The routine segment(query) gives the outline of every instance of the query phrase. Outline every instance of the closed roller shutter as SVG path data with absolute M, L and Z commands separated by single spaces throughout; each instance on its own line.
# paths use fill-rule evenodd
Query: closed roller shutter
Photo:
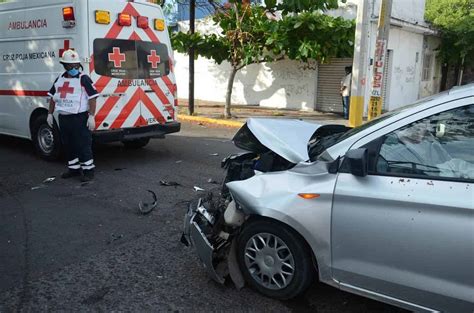
M 352 66 L 353 59 L 349 58 L 339 58 L 337 59 L 332 59 L 330 64 L 319 64 L 318 69 L 317 97 L 316 108 L 318 111 L 341 113 L 343 112 L 341 96 L 339 92 L 340 88 L 340 83 L 345 74 L 345 66 Z
M 382 107 L 383 105 L 382 111 L 384 112 L 388 111 L 389 105 L 388 101 L 389 101 L 390 96 L 389 98 L 390 85 L 389 87 L 390 80 L 389 78 L 391 75 L 392 60 L 391 56 L 392 54 L 392 50 L 387 50 L 387 52 L 384 67 L 384 73 L 382 91 L 383 103 Z

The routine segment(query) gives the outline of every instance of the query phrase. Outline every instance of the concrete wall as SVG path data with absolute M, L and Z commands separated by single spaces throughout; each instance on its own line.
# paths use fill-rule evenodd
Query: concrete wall
M 387 90 L 388 94 L 387 103 L 384 104 L 384 109 L 389 111 L 404 105 L 409 104 L 419 99 L 419 94 L 421 78 L 423 42 L 423 34 L 415 33 L 392 27 L 390 31 L 389 38 L 388 49 L 391 50 L 391 67 L 388 72 L 388 83 Z M 366 84 L 365 97 L 366 104 L 370 98 L 370 83 L 372 76 L 373 65 L 367 69 L 368 84 Z M 369 54 L 372 58 L 374 54 L 376 35 L 370 37 Z M 375 23 L 371 24 L 371 34 L 376 34 L 377 30 Z
M 232 104 L 251 105 L 258 105 L 267 107 L 286 108 L 305 110 L 313 110 L 315 105 L 317 78 L 317 65 L 313 64 L 309 69 L 300 62 L 285 60 L 273 63 L 254 64 L 246 67 L 239 71 L 235 78 L 232 99 Z M 225 102 L 225 96 L 231 66 L 226 62 L 218 66 L 214 61 L 203 58 L 199 58 L 195 63 L 195 99 L 217 102 Z M 188 80 L 189 76 L 188 56 L 180 53 L 175 53 L 175 72 L 178 83 L 178 92 L 179 98 L 187 98 L 189 90 Z
M 392 110 L 400 106 L 408 104 L 423 96 L 436 93 L 439 86 L 439 64 L 434 64 L 438 68 L 433 70 L 433 80 L 426 82 L 421 82 L 423 59 L 423 52 L 435 49 L 437 39 L 424 42 L 424 19 L 425 0 L 393 0 L 392 15 L 395 19 L 391 22 L 399 23 L 391 27 L 388 49 L 392 50 L 391 55 L 391 67 L 389 71 L 389 87 L 387 104 L 384 110 Z M 279 108 L 287 108 L 307 110 L 314 109 L 317 96 L 317 65 L 311 65 L 309 69 L 304 69 L 303 64 L 293 61 L 282 61 L 270 64 L 251 65 L 243 69 L 237 74 L 234 84 L 232 99 L 233 104 L 245 104 Z M 195 99 L 219 102 L 224 102 L 228 77 L 230 69 L 229 64 L 225 63 L 218 65 L 209 59 L 199 58 L 195 63 Z M 188 59 L 187 55 L 176 53 L 176 74 L 178 81 L 178 94 L 180 98 L 188 98 Z M 368 0 L 372 19 L 368 43 L 369 58 L 373 57 L 374 53 L 377 30 L 377 19 L 381 0 Z M 340 9 L 329 12 L 330 15 L 348 18 L 355 18 L 357 6 L 362 0 L 348 0 L 345 4 L 341 4 Z M 206 19 L 199 22 L 197 26 L 198 31 L 206 33 L 212 32 L 216 34 L 219 30 Z M 365 96 L 366 104 L 369 98 L 369 89 L 372 72 L 372 66 L 368 65 L 366 72 Z M 186 23 L 180 22 L 181 29 L 186 31 L 188 27 Z

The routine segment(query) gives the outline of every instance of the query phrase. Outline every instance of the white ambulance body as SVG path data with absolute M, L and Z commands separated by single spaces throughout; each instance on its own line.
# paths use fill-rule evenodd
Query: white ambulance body
M 106 0 L 8 0 L 0 5 L 0 134 L 4 134 L 31 139 L 41 156 L 52 159 L 57 157 L 61 148 L 59 130 L 56 122 L 53 130 L 47 126 L 46 119 L 49 100 L 47 93 L 57 76 L 64 72 L 64 67 L 58 62 L 64 49 L 72 48 L 79 53 L 84 70 L 92 79 L 100 95 L 97 99 L 95 141 L 121 141 L 128 145 L 137 147 L 145 145 L 150 138 L 162 138 L 165 134 L 180 131 L 180 123 L 176 121 L 176 83 L 173 71 L 173 53 L 161 6 L 144 1 Z M 68 93 L 69 89 L 65 86 L 57 92 Z

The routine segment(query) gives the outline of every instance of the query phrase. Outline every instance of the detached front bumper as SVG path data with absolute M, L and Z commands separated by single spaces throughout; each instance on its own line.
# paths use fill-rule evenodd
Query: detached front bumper
M 164 138 L 166 134 L 178 132 L 180 131 L 181 124 L 175 121 L 173 122 L 169 122 L 162 124 L 149 125 L 144 127 L 128 128 L 109 130 L 101 130 L 93 132 L 93 138 L 98 142 L 104 143 L 107 142 L 123 141 L 132 140 L 143 138 Z
M 231 243 L 227 240 L 219 236 L 214 236 L 212 231 L 214 228 L 216 221 L 215 217 L 202 205 L 202 200 L 199 199 L 197 206 L 193 207 L 193 204 L 191 204 L 185 217 L 184 221 L 183 234 L 181 240 L 182 243 L 188 246 L 194 246 L 198 256 L 206 269 L 210 277 L 217 282 L 222 284 L 225 282 L 226 270 L 218 264 L 225 260 Z

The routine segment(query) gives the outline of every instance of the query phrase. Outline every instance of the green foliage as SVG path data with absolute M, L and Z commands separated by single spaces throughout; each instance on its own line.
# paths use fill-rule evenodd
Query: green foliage
M 315 11 L 324 10 L 334 9 L 338 8 L 338 0 L 285 0 L 277 5 L 271 6 L 266 3 L 267 8 L 271 10 L 271 9 L 275 8 L 279 10 L 283 11 L 284 14 L 288 13 L 311 12 Z M 345 3 L 345 0 L 341 1 Z
M 355 22 L 343 19 L 332 17 L 315 11 L 283 16 L 281 20 L 270 19 L 271 15 L 264 7 L 235 4 L 233 8 L 219 13 L 214 16 L 214 22 L 222 28 L 221 36 L 180 33 L 172 34 L 172 40 L 174 49 L 180 52 L 186 53 L 191 45 L 195 46 L 196 53 L 204 57 L 213 59 L 219 64 L 225 60 L 229 61 L 232 65 L 238 68 L 249 64 L 280 59 L 284 57 L 294 60 L 306 61 L 310 59 L 325 62 L 332 57 L 352 57 L 355 28 Z M 271 4 L 273 0 L 266 0 Z
M 466 57 L 466 61 L 474 59 L 474 2 L 471 0 L 427 0 L 426 7 L 425 18 L 429 21 L 441 31 L 443 42 L 441 52 L 446 61 L 455 61 L 462 57 Z
M 330 57 L 348 57 L 352 56 L 355 31 L 355 25 L 354 21 L 349 21 L 339 17 L 335 18 L 318 12 L 305 12 L 297 15 L 288 16 L 273 25 L 271 31 L 268 35 L 267 43 L 272 43 L 273 47 L 273 53 L 286 55 L 289 59 L 305 61 L 312 59 L 325 63 Z
M 322 13 L 325 9 L 337 8 L 338 0 L 286 0 L 278 4 L 276 0 L 265 0 L 266 7 L 249 5 L 249 1 L 231 0 L 226 6 L 214 15 L 213 20 L 220 29 L 220 34 L 176 33 L 171 35 L 173 47 L 176 51 L 184 53 L 188 52 L 190 47 L 194 47 L 196 54 L 214 60 L 219 64 L 224 61 L 228 61 L 232 68 L 229 78 L 226 96 L 225 117 L 230 117 L 230 106 L 233 82 L 236 72 L 245 66 L 251 64 L 275 61 L 285 58 L 302 61 L 315 60 L 326 63 L 331 57 L 352 57 L 355 32 L 355 22 L 329 16 Z M 281 13 L 281 18 L 277 18 L 276 9 Z

